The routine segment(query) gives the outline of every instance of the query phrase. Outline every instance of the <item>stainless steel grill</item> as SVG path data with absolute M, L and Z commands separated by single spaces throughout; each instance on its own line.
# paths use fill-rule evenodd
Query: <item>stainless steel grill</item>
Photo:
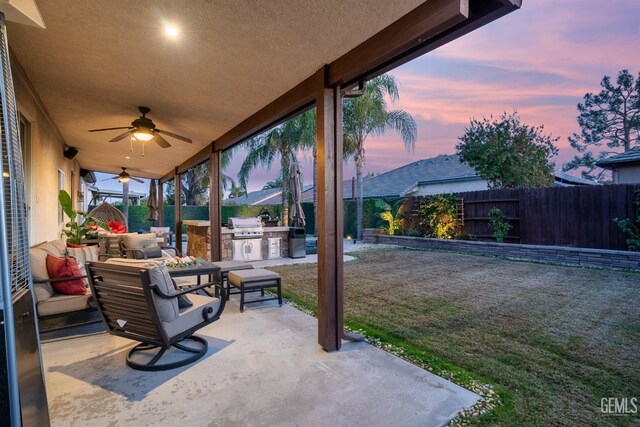
M 245 218 L 231 217 L 228 221 L 228 228 L 233 230 L 233 239 L 243 239 L 260 238 L 265 234 L 260 219 L 251 217 Z

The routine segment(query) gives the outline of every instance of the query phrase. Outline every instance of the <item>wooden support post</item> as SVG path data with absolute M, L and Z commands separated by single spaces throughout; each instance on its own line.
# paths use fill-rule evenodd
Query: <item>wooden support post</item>
M 210 249 L 211 261 L 221 261 L 222 254 L 221 241 L 221 191 L 221 151 L 212 151 L 209 162 L 210 183 L 209 194 L 209 208 L 210 230 Z
M 318 224 L 318 341 L 325 351 L 336 351 L 340 349 L 343 335 L 343 191 L 342 183 L 343 155 L 342 124 L 342 110 L 339 87 L 332 88 L 327 86 L 328 68 L 324 67 L 317 72 L 316 93 L 317 120 L 316 147 L 317 152 Z
M 183 252 L 182 243 L 182 230 L 181 207 L 181 176 L 178 172 L 178 168 L 176 168 L 174 176 L 174 221 L 175 225 L 174 228 L 176 240 L 175 242 L 175 246 L 181 254 Z
M 157 185 L 157 190 L 158 212 L 158 226 L 160 227 L 164 227 L 164 199 L 163 182 L 158 180 Z

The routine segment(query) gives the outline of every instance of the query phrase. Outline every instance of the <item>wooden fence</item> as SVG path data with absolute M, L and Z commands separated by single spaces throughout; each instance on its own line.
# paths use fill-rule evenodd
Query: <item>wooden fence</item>
M 459 193 L 456 196 L 462 199 L 463 208 L 460 216 L 463 221 L 463 230 L 481 240 L 494 240 L 489 223 L 488 212 L 494 207 L 499 208 L 508 218 L 513 227 L 505 241 L 515 243 L 625 250 L 627 235 L 620 231 L 613 218 L 634 218 L 639 215 L 635 192 L 640 190 L 640 185 L 612 185 L 554 188 L 489 190 L 483 191 Z M 405 215 L 408 224 L 417 227 L 420 220 L 417 209 L 423 197 L 408 198 L 405 207 Z

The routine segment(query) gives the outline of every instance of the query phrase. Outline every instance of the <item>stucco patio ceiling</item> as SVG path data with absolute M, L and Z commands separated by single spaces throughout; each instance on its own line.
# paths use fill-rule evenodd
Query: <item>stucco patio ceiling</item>
M 323 65 L 333 61 L 421 4 L 424 0 L 326 0 L 311 2 L 295 2 L 280 0 L 265 2 L 182 1 L 100 0 L 36 0 L 47 28 L 42 29 L 9 23 L 9 45 L 67 144 L 79 148 L 78 160 L 84 168 L 118 173 L 121 165 L 142 172 L 137 176 L 160 177 L 267 104 L 314 73 Z M 162 149 L 155 144 L 146 144 L 144 158 L 137 145 L 133 154 L 129 150 L 129 137 L 117 143 L 108 143 L 118 132 L 87 133 L 87 129 L 128 125 L 138 114 L 137 105 L 146 105 L 152 109 L 150 116 L 158 127 L 191 137 L 193 145 L 169 138 L 172 148 Z M 180 27 L 180 35 L 176 40 L 165 37 L 162 26 L 168 22 Z

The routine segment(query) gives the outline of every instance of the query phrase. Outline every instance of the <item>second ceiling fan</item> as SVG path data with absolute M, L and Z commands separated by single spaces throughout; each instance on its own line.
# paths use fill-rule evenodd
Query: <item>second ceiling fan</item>
M 168 131 L 157 128 L 151 119 L 145 116 L 151 111 L 149 107 L 139 106 L 138 109 L 142 115 L 133 121 L 130 126 L 93 129 L 89 130 L 89 132 L 97 132 L 122 129 L 127 129 L 127 131 L 108 141 L 111 142 L 117 142 L 130 135 L 141 141 L 149 141 L 153 139 L 160 147 L 167 148 L 171 146 L 171 144 L 159 134 L 162 134 L 181 140 L 188 143 L 192 143 L 191 139 Z

